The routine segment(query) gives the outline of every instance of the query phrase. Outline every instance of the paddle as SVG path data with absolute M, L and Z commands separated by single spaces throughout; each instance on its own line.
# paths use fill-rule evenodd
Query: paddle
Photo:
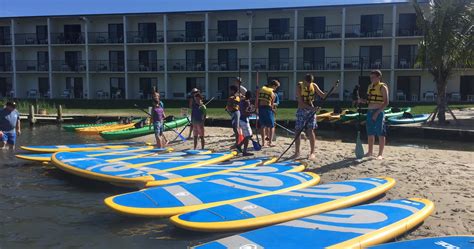
M 276 122 L 275 121 L 276 126 L 277 126 L 283 129 L 289 133 L 291 134 L 295 134 L 295 132 L 291 130 Z
M 295 137 L 285 151 L 277 158 L 276 162 L 278 162 L 288 150 L 292 147 L 296 140 L 306 128 L 310 120 L 312 119 L 319 109 L 320 108 L 316 107 L 314 109 L 306 118 L 303 126 L 300 130 L 296 131 L 296 133 Z M 338 79 L 325 96 L 321 101 L 324 102 L 332 93 L 338 85 L 339 84 L 339 80 Z
M 357 135 L 356 140 L 355 155 L 357 159 L 362 159 L 364 156 L 364 151 L 360 137 L 360 115 L 361 111 L 360 108 L 360 104 L 358 104 L 358 118 L 356 126 L 357 126 Z
M 257 112 L 256 119 L 254 120 L 256 120 L 255 124 L 256 132 L 257 144 L 255 144 L 253 143 L 253 139 L 252 141 L 254 149 L 256 150 L 256 149 L 255 145 L 256 145 L 258 146 L 256 147 L 261 149 L 261 145 L 259 141 L 259 132 L 258 125 L 259 117 Z M 257 92 L 259 88 L 259 72 L 257 68 L 256 77 L 256 102 L 255 107 L 257 111 L 258 109 L 258 97 Z
M 134 107 L 139 110 L 143 112 L 149 116 L 151 119 L 152 117 L 152 115 L 143 109 L 141 108 L 136 104 L 134 104 Z M 177 131 L 173 129 L 169 129 L 175 132 L 182 141 L 186 141 L 188 140 L 181 135 L 183 134 L 177 132 Z M 169 128 L 165 123 L 163 124 L 164 126 Z M 151 128 L 151 125 L 150 126 Z

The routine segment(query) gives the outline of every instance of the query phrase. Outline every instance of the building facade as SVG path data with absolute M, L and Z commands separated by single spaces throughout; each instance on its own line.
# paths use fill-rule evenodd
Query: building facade
M 268 79 L 279 79 L 282 84 L 278 94 L 284 99 L 295 99 L 295 85 L 308 73 L 314 74 L 320 87 L 327 90 L 338 79 L 341 83 L 339 89 L 331 98 L 342 100 L 350 98 L 350 93 L 357 83 L 364 89 L 369 85 L 368 72 L 373 69 L 380 69 L 386 82 L 391 90 L 390 96 L 392 100 L 405 101 L 433 101 L 437 91 L 431 74 L 416 65 L 417 45 L 423 35 L 416 28 L 416 19 L 413 7 L 407 3 L 391 4 L 354 5 L 306 8 L 201 12 L 158 14 L 128 14 L 6 18 L 0 19 L 0 97 L 35 98 L 76 98 L 95 99 L 99 98 L 128 99 L 148 98 L 154 86 L 168 99 L 182 99 L 194 87 L 200 88 L 207 97 L 223 98 L 227 95 L 229 86 L 236 76 L 243 77 L 245 86 L 254 90 L 258 79 L 261 85 Z M 448 91 L 450 99 L 474 101 L 474 70 L 459 67 L 449 80 Z

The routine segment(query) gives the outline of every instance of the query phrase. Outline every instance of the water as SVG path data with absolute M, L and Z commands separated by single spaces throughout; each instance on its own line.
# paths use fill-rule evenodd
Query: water
M 80 178 L 63 172 L 51 166 L 26 162 L 15 158 L 12 154 L 5 151 L 0 151 L 0 248 L 110 248 L 114 247 L 123 248 L 182 248 L 230 235 L 217 233 L 211 234 L 191 232 L 176 228 L 170 224 L 167 219 L 127 217 L 114 213 L 103 204 L 103 199 L 109 196 L 127 192 L 128 189 L 118 188 L 108 184 Z M 97 139 L 80 137 L 76 134 L 64 132 L 58 126 L 39 126 L 32 129 L 25 128 L 19 140 L 19 145 L 61 144 L 76 143 L 97 142 Z M 430 148 L 461 149 L 474 151 L 473 144 L 463 144 L 430 140 L 390 139 L 389 143 L 397 145 Z M 355 142 L 355 132 L 327 131 L 319 131 L 318 136 L 325 140 L 340 140 L 346 142 Z

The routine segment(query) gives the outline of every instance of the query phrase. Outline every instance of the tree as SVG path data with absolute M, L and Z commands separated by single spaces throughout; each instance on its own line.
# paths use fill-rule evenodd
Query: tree
M 422 6 L 416 0 L 412 0 L 417 16 L 417 27 L 423 34 L 423 38 L 419 45 L 419 51 L 417 59 L 417 64 L 422 67 L 428 69 L 433 76 L 437 86 L 437 101 L 438 119 L 440 123 L 446 123 L 445 113 L 447 108 L 447 100 L 446 96 L 447 80 L 451 75 L 454 68 L 468 68 L 473 66 L 474 50 L 474 0 L 430 0 L 426 6 Z

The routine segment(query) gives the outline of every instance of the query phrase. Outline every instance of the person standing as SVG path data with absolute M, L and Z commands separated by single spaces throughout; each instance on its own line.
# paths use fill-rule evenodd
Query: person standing
M 310 143 L 310 153 L 308 156 L 308 160 L 315 160 L 315 145 L 316 137 L 315 130 L 317 127 L 317 118 L 315 112 L 315 107 L 313 103 L 317 94 L 319 96 L 323 99 L 326 95 L 318 86 L 314 81 L 314 76 L 310 74 L 306 74 L 303 82 L 299 82 L 296 88 L 296 95 L 298 103 L 298 108 L 296 114 L 296 123 L 295 128 L 296 132 L 300 131 L 304 131 Z M 295 154 L 290 158 L 299 158 L 300 156 L 301 135 L 296 137 L 295 138 Z M 310 115 L 314 113 L 312 117 Z
M 189 94 L 187 95 L 188 103 L 189 110 L 192 110 L 192 108 L 194 100 L 194 94 L 199 93 L 199 90 L 197 88 L 193 88 Z M 192 121 L 191 123 L 189 129 L 188 139 L 190 139 L 192 135 L 193 129 Z
M 243 156 L 252 156 L 255 154 L 247 152 L 248 148 L 249 142 L 252 138 L 252 130 L 250 124 L 249 118 L 252 113 L 250 100 L 252 97 L 252 95 L 250 91 L 245 92 L 245 97 L 243 101 L 241 101 L 240 108 L 241 114 L 239 122 L 240 122 L 240 128 L 241 128 L 244 139 L 241 143 L 237 145 L 237 149 L 241 152 Z M 241 147 L 241 146 L 243 145 L 243 151 Z
M 388 106 L 389 102 L 389 93 L 387 85 L 381 81 L 382 79 L 382 74 L 380 70 L 373 70 L 370 74 L 370 79 L 371 83 L 368 88 L 367 95 L 367 100 L 360 99 L 358 103 L 367 103 L 368 105 L 367 117 L 366 122 L 366 126 L 368 138 L 368 152 L 365 156 L 369 157 L 373 156 L 373 146 L 375 142 L 375 136 L 377 136 L 379 140 L 379 152 L 377 158 L 379 160 L 383 159 L 383 153 L 386 140 L 386 135 L 385 118 L 384 109 Z
M 163 135 L 164 127 L 164 120 L 166 116 L 164 110 L 162 103 L 160 100 L 160 94 L 156 91 L 153 96 L 153 104 L 152 119 L 156 142 L 158 148 L 164 148 L 167 142 Z
M 244 97 L 246 92 L 247 92 L 247 88 L 245 88 L 242 84 L 242 78 L 240 77 L 236 77 L 234 83 L 235 86 L 238 87 L 238 91 L 241 97 Z
M 231 124 L 233 129 L 235 140 L 235 145 L 231 147 L 235 149 L 239 142 L 239 130 L 240 126 L 239 122 L 240 118 L 240 110 L 239 106 L 241 98 L 240 99 L 240 95 L 238 92 L 238 86 L 232 85 L 229 88 L 230 91 L 229 96 L 227 100 L 226 110 L 231 116 Z
M 191 110 L 191 121 L 194 137 L 194 149 L 197 149 L 198 139 L 200 139 L 201 143 L 201 149 L 204 149 L 205 145 L 204 134 L 205 136 L 204 125 L 206 117 L 205 107 L 203 102 L 203 98 L 199 91 L 198 91 L 193 94 L 193 99 Z
M 20 136 L 21 134 L 20 116 L 16 108 L 16 102 L 7 102 L 4 108 L 0 110 L 0 137 L 2 140 L 0 147 L 0 149 L 5 149 L 7 145 L 10 150 L 12 150 L 15 148 L 16 140 L 17 136 Z
M 277 80 L 271 80 L 268 84 L 257 90 L 257 95 L 256 102 L 255 106 L 258 106 L 258 111 L 259 125 L 261 129 L 261 135 L 264 140 L 263 141 L 265 144 L 265 141 L 268 137 L 268 146 L 272 147 L 276 146 L 272 144 L 272 135 L 273 137 L 272 131 L 275 125 L 274 108 L 275 93 L 273 92 L 280 86 L 280 82 Z

